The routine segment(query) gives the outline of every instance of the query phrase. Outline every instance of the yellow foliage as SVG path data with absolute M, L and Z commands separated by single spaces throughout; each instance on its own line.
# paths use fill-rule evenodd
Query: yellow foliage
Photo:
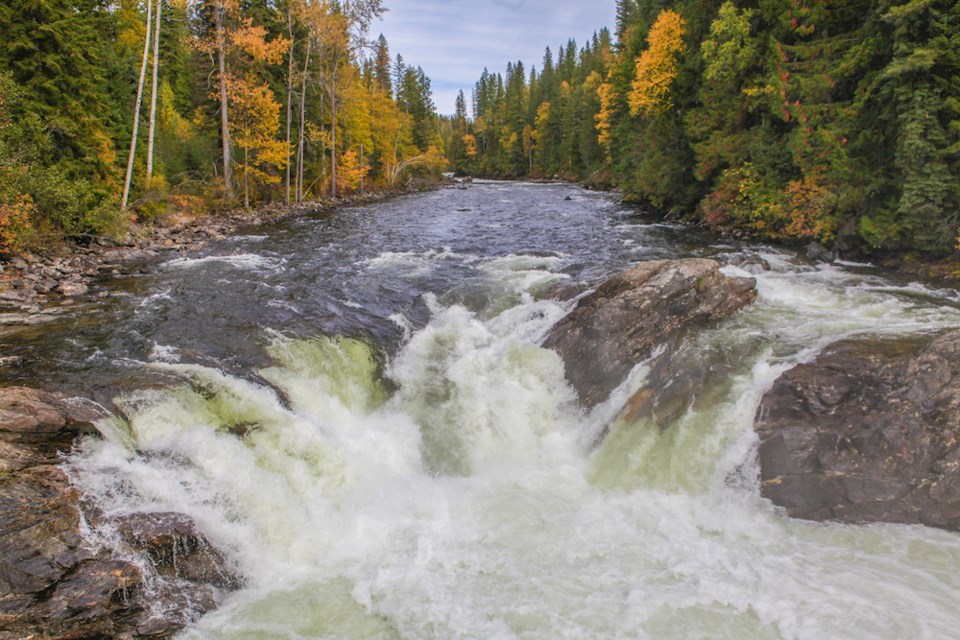
M 463 143 L 464 141 L 466 155 L 471 158 L 475 157 L 477 154 L 477 144 L 476 137 L 472 134 L 466 134 L 462 137 Z
M 637 58 L 632 89 L 628 95 L 628 101 L 632 115 L 657 116 L 673 107 L 670 89 L 679 69 L 678 57 L 686 48 L 683 38 L 685 31 L 685 22 L 681 15 L 672 10 L 666 9 L 659 14 L 647 37 L 647 48 Z
M 286 165 L 288 158 L 288 148 L 283 141 L 276 138 L 280 128 L 280 106 L 269 87 L 248 78 L 235 78 L 230 86 L 232 103 L 234 110 L 231 124 L 234 144 L 244 152 L 244 175 L 264 183 L 273 183 L 279 181 L 278 170 Z
M 535 125 L 533 136 L 534 140 L 539 143 L 545 135 L 551 112 L 551 102 L 543 102 L 538 107 L 534 125 Z
M 423 163 L 430 172 L 436 174 L 442 173 L 449 166 L 449 161 L 440 149 L 435 145 L 431 145 L 424 155 Z
M 504 151 L 507 155 L 511 154 L 513 150 L 520 141 L 518 133 L 515 131 L 509 131 L 509 129 L 505 127 L 503 132 L 500 138 L 502 147 Z
M 337 186 L 340 191 L 344 193 L 348 193 L 357 191 L 362 181 L 369 171 L 369 167 L 362 162 L 357 151 L 352 149 L 340 155 L 338 163 L 337 174 Z
M 613 84 L 606 82 L 602 82 L 596 89 L 599 97 L 601 106 L 599 111 L 595 117 L 596 122 L 595 127 L 598 132 L 598 142 L 607 149 L 611 141 L 611 123 L 613 115 L 614 103 L 614 95 Z

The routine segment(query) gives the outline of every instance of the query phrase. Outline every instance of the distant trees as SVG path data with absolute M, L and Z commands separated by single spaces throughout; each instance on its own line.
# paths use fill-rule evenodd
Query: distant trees
M 446 152 L 460 172 L 504 178 L 524 176 L 561 176 L 573 179 L 585 177 L 604 170 L 604 154 L 593 124 L 602 106 L 598 90 L 612 59 L 612 45 L 609 32 L 603 29 L 580 51 L 573 40 L 560 47 L 556 59 L 549 47 L 545 52 L 541 72 L 533 69 L 528 72 L 522 61 L 508 64 L 505 76 L 485 70 L 475 85 L 472 96 L 472 120 L 466 117 L 467 99 L 458 100 L 458 114 L 447 128 Z
M 837 243 L 868 250 L 955 251 L 960 218 L 960 3 L 948 0 L 875 0 L 855 5 L 824 0 L 715 1 L 697 0 L 618 0 L 615 47 L 605 30 L 579 51 L 571 41 L 554 56 L 548 48 L 540 70 L 524 75 L 522 63 L 509 63 L 505 77 L 485 70 L 473 89 L 473 120 L 458 117 L 447 126 L 447 151 L 460 172 L 499 177 L 556 176 L 618 186 L 628 198 L 720 229 L 738 229 L 769 238 Z
M 147 221 L 174 211 L 201 212 L 234 204 L 238 193 L 246 205 L 279 198 L 291 202 L 356 190 L 387 187 L 430 166 L 437 171 L 438 126 L 429 80 L 421 69 L 403 66 L 402 83 L 395 83 L 387 39 L 368 40 L 369 25 L 383 10 L 381 0 L 118 0 L 11 0 L 0 5 L 0 212 L 0 253 L 15 251 L 53 235 L 116 235 L 133 219 Z M 147 133 L 146 144 L 136 144 L 141 122 Z

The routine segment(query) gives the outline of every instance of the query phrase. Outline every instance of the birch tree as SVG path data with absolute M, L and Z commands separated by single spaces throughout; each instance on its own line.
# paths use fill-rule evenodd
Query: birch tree
M 134 161 L 137 142 L 141 105 L 149 54 L 152 19 L 152 0 L 148 0 L 147 7 L 147 21 L 145 38 L 134 111 L 133 127 L 124 186 L 121 204 L 121 209 L 126 211 L 132 179 Z

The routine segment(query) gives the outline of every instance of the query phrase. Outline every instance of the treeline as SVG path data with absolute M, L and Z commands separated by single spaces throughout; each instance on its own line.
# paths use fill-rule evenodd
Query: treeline
M 371 22 L 383 12 L 382 0 L 6 0 L 0 7 L 0 228 L 0 255 L 42 245 L 54 237 L 121 234 L 133 220 L 147 221 L 172 213 L 201 213 L 236 205 L 275 201 L 291 203 L 363 190 L 393 187 L 414 175 L 436 174 L 446 169 L 429 80 L 420 68 L 408 67 L 399 55 L 392 59 L 385 39 L 369 40 Z
M 960 212 L 960 2 L 943 0 L 736 0 L 619 0 L 615 42 L 603 31 L 581 50 L 571 41 L 554 57 L 548 48 L 540 70 L 526 73 L 522 62 L 509 65 L 505 76 L 485 72 L 474 88 L 471 120 L 462 94 L 449 128 L 448 153 L 461 173 L 499 177 L 562 177 L 618 186 L 632 200 L 721 229 L 745 231 L 776 240 L 812 240 L 852 249 L 946 253 L 956 250 Z

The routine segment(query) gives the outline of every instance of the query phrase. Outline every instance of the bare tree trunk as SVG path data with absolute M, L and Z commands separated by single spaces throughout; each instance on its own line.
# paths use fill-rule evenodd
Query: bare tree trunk
M 157 96 L 158 80 L 158 72 L 160 56 L 160 42 L 161 22 L 162 4 L 163 0 L 157 0 L 157 5 L 153 59 L 151 105 L 150 112 L 148 138 L 148 149 L 146 175 L 146 188 L 150 189 L 153 170 L 154 143 L 155 137 Z
M 305 124 L 307 81 L 312 41 L 308 39 L 305 57 L 303 73 L 301 80 L 301 86 L 298 141 L 297 162 L 296 201 L 299 204 L 303 199 L 304 152 L 305 134 Z
M 221 103 L 221 131 L 223 151 L 223 167 L 225 191 L 225 197 L 229 200 L 233 200 L 235 196 L 233 188 L 232 153 L 229 124 L 226 64 L 224 14 L 225 10 L 222 1 L 218 1 L 214 10 L 215 20 L 218 66 L 219 70 L 219 87 Z
M 244 188 L 244 203 L 246 208 L 250 208 L 249 187 L 248 171 L 249 161 L 249 150 L 244 148 L 244 170 L 243 174 Z
M 331 80 L 329 89 L 331 101 L 331 118 L 330 127 L 331 149 L 331 161 L 330 168 L 331 174 L 330 185 L 330 191 L 333 198 L 337 198 L 337 152 L 336 131 L 337 113 L 336 84 L 336 68 L 334 67 L 331 76 Z
M 285 201 L 288 207 L 291 203 L 291 157 L 292 153 L 291 140 L 292 118 L 293 111 L 292 106 L 294 92 L 293 88 L 294 60 L 294 24 L 292 12 L 289 4 L 287 8 L 288 32 L 290 42 L 288 53 L 287 87 L 286 130 L 285 138 L 287 153 L 287 161 L 285 173 Z
M 145 42 L 134 112 L 133 127 L 130 149 L 121 206 L 122 211 L 127 209 L 128 200 L 132 177 L 135 153 L 137 140 L 143 89 L 146 73 L 149 52 L 150 36 L 152 24 L 152 2 L 148 2 L 148 9 Z

